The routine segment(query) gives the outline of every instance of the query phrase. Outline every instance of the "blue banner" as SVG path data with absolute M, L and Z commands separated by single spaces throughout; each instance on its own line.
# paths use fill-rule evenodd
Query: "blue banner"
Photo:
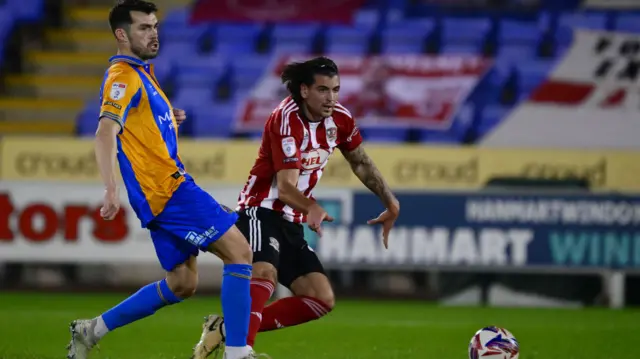
M 427 194 L 423 192 L 400 195 L 401 214 L 392 233 L 388 251 L 382 247 L 380 228 L 368 226 L 366 221 L 377 216 L 383 209 L 379 200 L 371 194 L 353 194 L 350 213 L 343 213 L 346 206 L 335 201 L 326 204 L 328 211 L 342 221 L 326 225 L 323 238 L 308 236 L 310 243 L 327 265 L 424 267 L 428 266 L 517 267 L 606 268 L 640 268 L 640 197 L 597 195 L 590 196 L 520 195 L 450 193 Z

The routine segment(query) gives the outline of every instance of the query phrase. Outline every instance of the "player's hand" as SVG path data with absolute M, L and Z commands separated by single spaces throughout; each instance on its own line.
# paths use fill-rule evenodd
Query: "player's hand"
M 389 234 L 397 219 L 399 215 L 399 202 L 396 200 L 393 204 L 378 216 L 378 217 L 367 222 L 369 225 L 382 224 L 383 232 L 382 230 L 383 238 L 383 242 L 385 249 L 388 249 L 388 240 Z
M 334 220 L 320 205 L 316 203 L 310 207 L 307 216 L 307 223 L 310 229 L 322 236 L 322 230 L 321 225 L 323 221 L 331 222 Z
M 119 195 L 119 191 L 117 188 L 112 190 L 109 189 L 105 190 L 104 201 L 103 207 L 100 210 L 100 214 L 102 218 L 106 220 L 113 220 L 119 211 L 120 207 Z
M 186 119 L 186 113 L 185 111 L 181 109 L 173 108 L 173 113 L 175 118 L 178 125 L 179 127 Z

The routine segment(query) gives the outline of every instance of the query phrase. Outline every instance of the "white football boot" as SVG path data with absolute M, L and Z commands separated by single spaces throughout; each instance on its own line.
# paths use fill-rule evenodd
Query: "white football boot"
M 67 359 L 87 359 L 90 351 L 96 346 L 98 339 L 94 334 L 96 322 L 95 320 L 87 319 L 75 320 L 70 324 L 71 340 L 67 347 L 68 350 Z
M 225 340 L 225 336 L 223 332 L 223 327 L 224 319 L 218 315 L 210 315 L 205 318 L 202 333 L 200 340 L 193 349 L 193 354 L 191 359 L 205 359 L 215 352 L 214 358 L 217 358 L 222 351 Z
M 224 352 L 225 338 L 224 318 L 218 315 L 210 315 L 205 318 L 202 334 L 200 340 L 195 346 L 191 359 L 203 359 L 208 358 L 211 354 L 215 354 L 213 358 L 219 358 L 221 353 L 223 354 L 222 359 L 227 359 L 227 354 Z M 266 359 L 271 359 L 267 354 L 258 354 L 253 351 L 241 359 L 257 359 L 261 358 Z

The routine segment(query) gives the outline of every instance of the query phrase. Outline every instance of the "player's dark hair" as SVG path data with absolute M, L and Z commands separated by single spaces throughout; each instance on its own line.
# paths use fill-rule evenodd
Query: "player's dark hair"
M 156 13 L 158 10 L 156 5 L 151 2 L 140 0 L 119 0 L 115 6 L 110 10 L 109 17 L 109 24 L 112 31 L 115 34 L 116 29 L 122 28 L 128 31 L 130 26 L 133 22 L 131 14 L 132 11 L 142 12 L 146 14 Z
M 334 61 L 326 57 L 319 57 L 303 62 L 294 62 L 286 65 L 281 75 L 282 84 L 284 84 L 294 100 L 299 103 L 302 101 L 301 90 L 301 85 L 304 84 L 310 86 L 314 84 L 315 80 L 315 75 L 323 75 L 331 77 L 339 74 L 337 66 Z

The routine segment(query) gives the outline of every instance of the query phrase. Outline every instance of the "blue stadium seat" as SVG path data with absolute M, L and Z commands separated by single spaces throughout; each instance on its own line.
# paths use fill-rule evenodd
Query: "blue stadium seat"
M 389 54 L 422 53 L 426 37 L 431 34 L 435 27 L 433 21 L 426 20 L 424 21 L 402 22 L 389 25 L 381 34 L 381 52 Z
M 38 20 L 42 18 L 44 9 L 44 0 L 7 0 L 6 8 L 9 10 L 17 21 L 23 21 L 30 22 Z
M 504 120 L 511 110 L 510 108 L 498 105 L 490 105 L 485 107 L 482 111 L 478 122 L 475 127 L 476 133 L 477 138 L 481 138 L 495 128 L 500 122 Z
M 444 18 L 442 24 L 442 39 L 443 43 L 459 42 L 468 43 L 479 43 L 483 41 L 489 33 L 492 27 L 491 19 L 487 18 Z
M 159 57 L 151 61 L 154 66 L 154 72 L 157 79 L 161 84 L 168 78 L 169 78 L 173 71 L 173 65 L 170 59 L 166 57 Z
M 86 104 L 84 109 L 77 115 L 76 120 L 76 133 L 81 136 L 94 136 L 97 129 L 98 123 L 98 118 L 100 109 L 100 105 L 97 99 Z
M 363 138 L 367 141 L 378 142 L 399 143 L 407 141 L 409 131 L 407 128 L 395 127 L 368 127 L 366 128 L 361 128 Z
M 218 54 L 232 56 L 254 53 L 257 39 L 258 37 L 264 29 L 262 25 L 254 24 L 219 24 L 212 29 L 215 39 L 215 52 Z
M 499 27 L 498 40 L 500 44 L 511 43 L 527 43 L 532 44 L 537 43 L 540 39 L 541 33 L 539 24 L 532 21 L 525 21 L 506 19 L 502 19 L 499 23 Z
M 217 103 L 219 102 L 212 102 L 193 110 L 193 128 L 194 136 L 199 137 L 211 137 L 222 138 L 229 137 L 232 132 L 233 120 L 235 118 L 237 109 L 237 103 L 233 102 Z
M 361 9 L 356 11 L 354 15 L 353 22 L 354 26 L 361 28 L 372 29 L 376 27 L 380 21 L 380 11 L 377 9 Z
M 173 66 L 181 63 L 188 62 L 189 59 L 198 55 L 198 51 L 196 43 L 193 40 L 188 42 L 177 42 L 165 44 L 161 44 L 161 48 L 157 61 L 167 61 L 164 63 L 169 63 Z
M 617 18 L 615 19 L 614 24 L 614 28 L 619 31 L 626 32 L 640 33 L 640 14 L 636 13 L 630 13 L 628 14 L 619 14 Z
M 196 26 L 188 26 L 164 27 L 160 27 L 160 39 L 163 44 L 169 43 L 180 42 L 194 42 L 198 40 L 205 34 L 209 31 L 209 27 L 206 25 L 200 25 Z
M 457 135 L 451 133 L 429 130 L 420 131 L 420 142 L 425 143 L 431 145 L 455 145 L 460 144 L 461 140 Z
M 493 87 L 502 87 L 507 80 L 514 72 L 514 60 L 499 57 L 495 59 L 492 70 L 488 73 L 488 80 L 489 84 Z
M 464 44 L 450 43 L 446 43 L 441 46 L 440 50 L 440 54 L 447 55 L 456 55 L 473 54 L 477 54 L 481 53 L 481 49 L 480 44 Z
M 521 98 L 525 98 L 549 76 L 555 64 L 555 60 L 538 60 L 536 61 L 525 61 L 517 63 L 516 65 L 518 76 L 519 90 Z
M 207 86 L 184 86 L 179 89 L 177 94 L 173 100 L 172 103 L 175 107 L 192 110 L 201 108 L 212 102 L 214 97 L 214 91 L 213 87 Z
M 312 49 L 313 43 L 320 30 L 320 26 L 316 24 L 278 24 L 275 25 L 271 34 L 272 47 L 271 48 L 273 53 L 310 53 Z
M 174 9 L 167 13 L 165 17 L 161 21 L 161 26 L 169 28 L 178 28 L 185 27 L 189 26 L 189 21 L 191 14 L 191 9 L 187 7 L 180 8 Z
M 496 56 L 496 58 L 507 61 L 515 62 L 516 61 L 526 60 L 537 57 L 537 49 L 535 44 L 502 44 L 498 49 Z
M 577 12 L 573 13 L 565 13 L 560 15 L 558 19 L 558 28 L 580 28 L 593 29 L 600 30 L 608 28 L 608 18 L 606 13 L 592 13 Z
M 565 48 L 570 46 L 573 40 L 573 33 L 575 29 L 588 29 L 603 30 L 608 28 L 608 20 L 606 14 L 594 13 L 583 13 L 580 12 L 576 13 L 561 14 L 558 19 L 558 26 L 554 34 L 556 46 L 560 48 Z
M 237 56 L 230 64 L 233 71 L 232 84 L 234 91 L 240 91 L 240 93 L 244 93 L 250 90 L 256 83 L 259 80 L 264 76 L 272 60 L 272 56 L 255 55 Z
M 227 72 L 228 68 L 228 64 L 226 60 L 219 56 L 197 56 L 177 65 L 176 68 L 176 82 L 179 87 L 186 86 L 199 86 L 214 87 L 216 83 L 220 80 L 221 76 Z
M 333 54 L 354 54 L 359 55 L 367 53 L 369 46 L 369 42 L 371 35 L 371 29 L 355 27 L 337 26 L 332 26 L 327 29 L 325 36 L 325 52 Z
M 4 50 L 5 42 L 9 35 L 13 27 L 13 23 L 14 21 L 13 17 L 10 12 L 0 7 L 0 64 L 1 66 L 4 59 Z

